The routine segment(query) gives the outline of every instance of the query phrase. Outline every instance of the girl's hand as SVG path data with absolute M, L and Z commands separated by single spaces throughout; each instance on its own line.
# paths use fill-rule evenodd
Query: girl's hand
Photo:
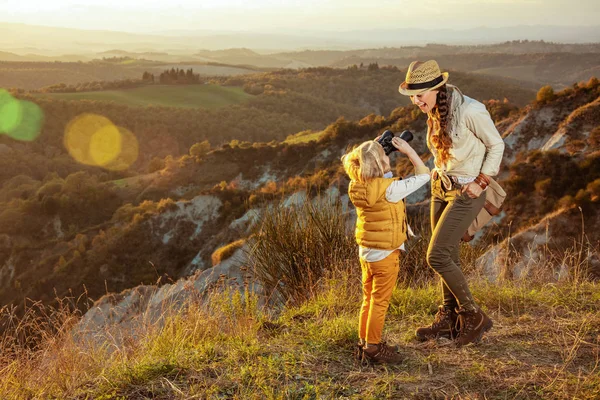
M 470 182 L 462 188 L 462 193 L 466 192 L 469 197 L 473 199 L 477 198 L 482 194 L 483 190 L 480 185 L 474 182 Z
M 398 137 L 394 137 L 393 139 L 392 137 L 392 145 L 402 153 L 407 154 L 415 152 L 413 148 L 405 141 L 402 139 Z

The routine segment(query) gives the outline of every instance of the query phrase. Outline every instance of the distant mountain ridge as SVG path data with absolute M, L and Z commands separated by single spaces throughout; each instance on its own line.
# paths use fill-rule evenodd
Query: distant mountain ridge
M 9 23 L 0 23 L 0 48 L 37 47 L 55 49 L 59 52 L 75 53 L 91 51 L 100 52 L 119 47 L 129 51 L 146 51 L 148 47 L 161 51 L 176 50 L 207 49 L 213 50 L 236 47 L 245 47 L 258 50 L 274 51 L 311 49 L 334 49 L 347 50 L 370 47 L 413 45 L 424 45 L 428 43 L 465 44 L 487 44 L 522 39 L 574 43 L 587 43 L 600 41 L 600 26 L 516 26 L 497 28 L 484 27 L 460 30 L 445 29 L 433 30 L 409 28 L 360 30 L 339 32 L 317 31 L 237 32 L 228 32 L 218 33 L 202 31 L 185 31 L 178 34 L 150 34 L 97 30 L 89 30 Z
M 471 44 L 455 45 L 430 43 L 422 46 L 395 44 L 391 47 L 373 47 L 372 43 L 353 50 L 332 50 L 336 46 L 330 45 L 327 50 L 318 50 L 322 45 L 317 46 L 310 50 L 289 51 L 261 50 L 241 39 L 219 49 L 213 49 L 215 43 L 206 38 L 189 37 L 185 40 L 186 46 L 193 42 L 195 47 L 163 46 L 161 40 L 139 47 L 125 46 L 117 41 L 107 41 L 103 49 L 91 44 L 85 48 L 69 49 L 51 47 L 43 48 L 30 46 L 16 47 L 12 43 L 10 48 L 0 52 L 0 62 L 46 62 L 57 61 L 66 62 L 85 61 L 116 57 L 127 57 L 132 60 L 115 64 L 113 80 L 126 79 L 143 72 L 139 63 L 183 63 L 205 75 L 210 75 L 214 68 L 203 68 L 208 63 L 225 64 L 236 69 L 224 69 L 216 74 L 234 74 L 250 70 L 295 69 L 326 66 L 340 68 L 356 65 L 377 63 L 381 66 L 390 65 L 403 69 L 413 60 L 436 59 L 443 69 L 464 71 L 507 78 L 519 81 L 529 88 L 535 89 L 551 83 L 557 90 L 600 74 L 600 43 L 557 43 L 540 40 L 514 40 L 491 44 Z M 0 77 L 0 86 L 40 88 L 31 82 L 39 80 L 39 75 L 28 66 L 24 67 L 32 76 L 26 86 L 11 83 L 11 75 L 16 74 L 16 79 L 27 81 L 26 72 L 11 70 L 12 65 L 0 64 L 3 73 Z M 50 81 L 42 86 L 61 83 L 81 83 L 68 77 L 68 81 Z M 52 69 L 61 69 L 64 65 L 57 64 L 47 66 Z M 84 39 L 93 35 L 94 31 L 85 31 Z M 135 67 L 140 67 L 132 74 Z

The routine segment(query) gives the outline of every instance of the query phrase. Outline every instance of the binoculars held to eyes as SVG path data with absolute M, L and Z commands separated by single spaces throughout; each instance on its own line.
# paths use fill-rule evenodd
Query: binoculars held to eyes
M 393 152 L 398 150 L 392 145 L 392 140 L 395 134 L 389 130 L 386 130 L 377 141 L 383 148 L 386 155 L 388 155 Z M 409 130 L 405 130 L 398 136 L 407 142 L 410 142 L 413 138 L 413 134 Z

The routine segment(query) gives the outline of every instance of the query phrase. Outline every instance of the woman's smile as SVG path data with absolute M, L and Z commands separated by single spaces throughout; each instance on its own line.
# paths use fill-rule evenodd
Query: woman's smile
M 427 91 L 419 94 L 410 96 L 412 103 L 418 106 L 422 112 L 427 113 L 433 109 L 436 104 L 437 96 L 437 90 L 430 90 L 432 91 Z

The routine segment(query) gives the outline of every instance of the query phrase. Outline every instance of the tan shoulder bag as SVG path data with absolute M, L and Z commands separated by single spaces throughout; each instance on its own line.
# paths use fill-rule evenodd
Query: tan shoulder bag
M 485 205 L 478 214 L 465 233 L 462 239 L 464 242 L 468 242 L 472 240 L 476 232 L 480 230 L 496 215 L 500 214 L 502 205 L 506 197 L 506 193 L 498 183 L 494 179 L 490 178 L 490 182 L 484 193 L 486 197 Z

